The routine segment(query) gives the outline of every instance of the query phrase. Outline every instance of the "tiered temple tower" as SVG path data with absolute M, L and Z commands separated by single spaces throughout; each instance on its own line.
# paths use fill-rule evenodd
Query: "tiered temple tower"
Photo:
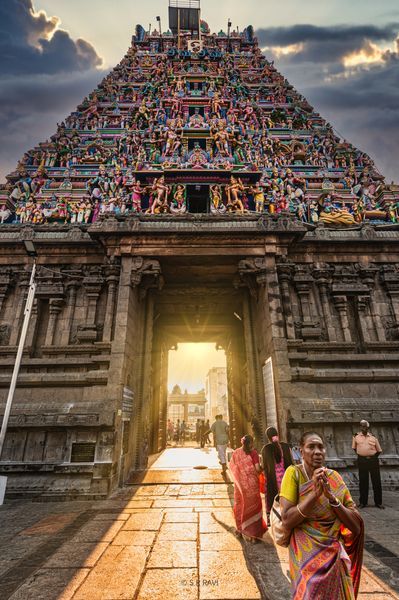
M 368 156 L 341 138 L 260 52 L 253 30 L 212 34 L 204 21 L 199 31 L 182 29 L 182 20 L 174 33 L 146 32 L 140 25 L 124 58 L 60 126 L 52 138 L 26 153 L 0 193 L 0 398 L 5 401 L 20 330 L 29 274 L 28 258 L 23 255 L 22 240 L 33 239 L 38 251 L 38 289 L 0 471 L 9 475 L 9 489 L 15 493 L 104 495 L 128 479 L 132 471 L 145 467 L 149 453 L 161 450 L 166 444 L 167 362 L 169 348 L 186 341 L 213 341 L 227 350 L 229 417 L 235 443 L 250 430 L 260 446 L 265 426 L 275 424 L 294 443 L 305 429 L 319 429 L 327 440 L 329 462 L 354 480 L 351 439 L 360 418 L 368 418 L 382 443 L 384 485 L 398 481 L 399 281 L 399 187 L 387 185 Z

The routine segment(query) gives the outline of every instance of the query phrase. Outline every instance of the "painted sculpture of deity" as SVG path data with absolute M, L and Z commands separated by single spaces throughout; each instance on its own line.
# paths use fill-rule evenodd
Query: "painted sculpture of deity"
M 328 225 L 343 225 L 348 226 L 355 225 L 356 223 L 354 215 L 352 214 L 343 206 L 339 209 L 335 204 L 334 206 L 333 200 L 330 194 L 328 194 L 323 198 L 321 198 L 319 202 L 321 206 L 320 217 L 320 221 Z
M 181 137 L 173 129 L 169 129 L 165 135 L 165 148 L 163 156 L 168 156 L 172 155 L 180 149 L 181 143 Z
M 219 123 L 218 130 L 212 136 L 214 141 L 216 145 L 217 151 L 223 156 L 230 156 L 230 150 L 229 146 L 230 136 L 223 123 Z
M 219 185 L 215 184 L 210 186 L 210 210 L 212 214 L 222 214 L 226 213 L 226 207 L 222 199 L 222 191 Z
M 0 207 L 0 223 L 2 224 L 9 220 L 11 216 L 12 212 L 11 211 L 6 205 L 7 204 L 2 204 Z
M 158 179 L 155 179 L 151 188 L 153 199 L 150 211 L 152 215 L 153 214 L 167 213 L 171 211 L 170 210 L 168 201 L 168 197 L 170 190 L 169 186 L 165 184 L 165 179 L 163 176 Z
M 258 181 L 254 187 L 250 187 L 250 191 L 251 191 L 254 197 L 255 207 L 255 211 L 259 213 L 263 213 L 264 212 L 265 204 L 265 199 L 264 190 L 262 186 L 261 186 L 259 182 Z
M 170 206 L 170 212 L 173 214 L 183 214 L 187 211 L 186 196 L 186 185 L 178 184 L 175 188 L 173 193 L 173 197 Z
M 205 127 L 205 122 L 204 117 L 200 114 L 198 109 L 196 109 L 194 114 L 189 118 L 189 128 L 201 128 Z
M 146 192 L 146 188 L 141 186 L 141 185 L 140 181 L 138 181 L 133 185 L 132 190 L 132 206 L 133 212 L 141 212 L 142 206 L 142 202 L 141 204 L 142 197 Z
M 211 108 L 212 112 L 220 118 L 221 117 L 221 113 L 222 105 L 220 99 L 219 93 L 215 92 L 211 102 Z
M 241 180 L 231 175 L 230 182 L 226 187 L 227 199 L 227 208 L 228 212 L 235 212 L 240 214 L 244 214 L 244 206 L 242 201 L 239 195 L 245 192 L 245 188 Z
M 148 123 L 150 120 L 150 113 L 147 107 L 144 97 L 138 109 L 135 118 L 136 123 L 140 118 Z
M 189 153 L 187 162 L 187 166 L 191 168 L 198 169 L 206 168 L 209 163 L 209 158 L 206 152 L 197 144 L 196 144 L 193 150 Z

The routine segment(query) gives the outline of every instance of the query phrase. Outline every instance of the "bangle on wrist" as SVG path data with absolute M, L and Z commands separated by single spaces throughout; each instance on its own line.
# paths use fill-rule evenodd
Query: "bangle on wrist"
M 303 513 L 299 507 L 299 504 L 296 505 L 296 506 L 299 513 L 304 519 L 308 518 L 308 516 Z
M 341 506 L 341 502 L 336 498 L 335 497 L 333 501 L 329 500 L 329 505 L 334 508 Z

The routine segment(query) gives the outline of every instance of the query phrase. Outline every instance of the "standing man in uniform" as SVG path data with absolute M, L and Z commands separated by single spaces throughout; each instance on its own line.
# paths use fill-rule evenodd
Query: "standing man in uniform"
M 228 424 L 224 421 L 222 415 L 216 415 L 215 420 L 210 429 L 205 435 L 207 435 L 210 431 L 213 435 L 214 443 L 216 447 L 218 455 L 219 461 L 222 467 L 222 473 L 225 474 L 227 469 L 226 460 L 226 452 L 229 440 L 229 428 Z
M 375 506 L 380 509 L 384 509 L 382 502 L 382 492 L 379 461 L 379 456 L 382 451 L 380 444 L 377 438 L 369 432 L 370 424 L 365 420 L 360 420 L 360 432 L 354 435 L 353 439 L 352 446 L 356 453 L 358 458 L 359 484 L 359 508 L 363 508 L 367 506 L 368 502 L 369 479 L 370 474 L 373 488 Z

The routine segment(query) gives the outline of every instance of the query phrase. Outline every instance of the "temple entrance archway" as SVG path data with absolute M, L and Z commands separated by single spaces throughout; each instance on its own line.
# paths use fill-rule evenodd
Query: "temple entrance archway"
M 225 258 L 210 261 L 203 257 L 189 258 L 179 257 L 169 257 L 160 261 L 164 283 L 161 289 L 148 289 L 145 301 L 145 325 L 140 402 L 131 431 L 137 443 L 132 470 L 145 468 L 147 456 L 161 452 L 167 446 L 168 359 L 170 350 L 183 343 L 211 343 L 224 350 L 226 355 L 228 412 L 232 446 L 237 447 L 243 434 L 252 433 L 257 438 L 258 444 L 262 444 L 262 432 L 266 424 L 266 413 L 262 381 L 261 360 L 257 355 L 258 343 L 251 296 L 249 288 L 237 280 L 237 260 Z

